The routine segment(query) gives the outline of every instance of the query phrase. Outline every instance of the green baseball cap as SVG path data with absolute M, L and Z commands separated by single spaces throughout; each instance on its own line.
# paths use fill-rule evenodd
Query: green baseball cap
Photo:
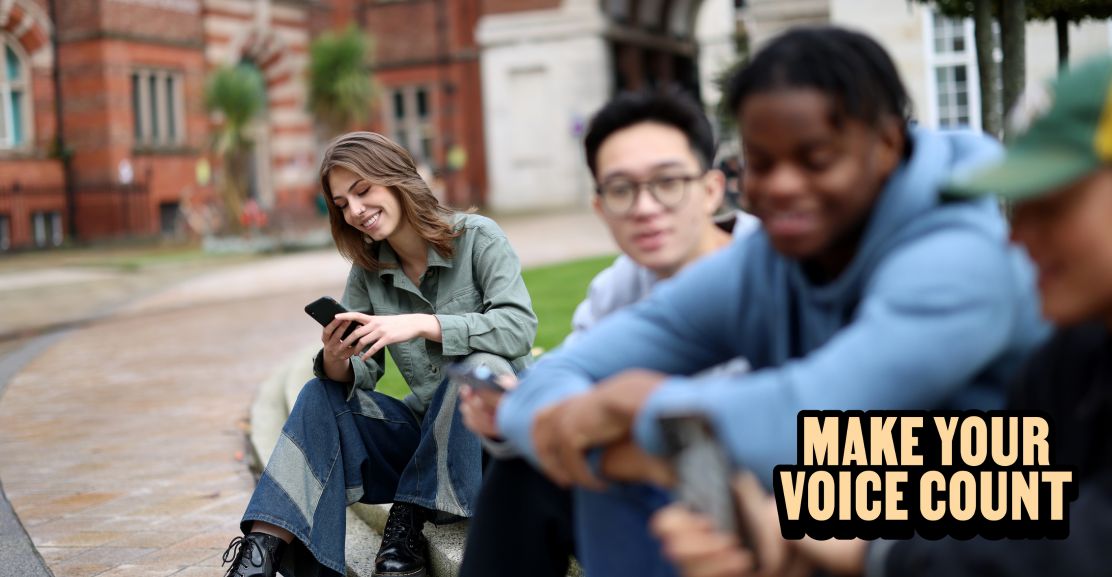
M 999 163 L 956 179 L 947 186 L 946 194 L 953 196 L 974 196 L 994 194 L 1010 199 L 1019 200 L 1040 196 L 1084 177 L 1106 163 L 1112 163 L 1112 57 L 1103 56 L 1088 61 L 1061 74 L 1056 81 L 1039 87 L 1024 94 L 1009 119 L 1014 137 L 1008 144 L 1005 156 Z

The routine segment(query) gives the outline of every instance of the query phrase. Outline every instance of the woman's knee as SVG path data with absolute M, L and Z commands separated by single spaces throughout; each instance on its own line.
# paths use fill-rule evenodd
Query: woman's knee
M 491 370 L 495 375 L 508 374 L 513 374 L 515 370 L 508 360 L 498 355 L 486 352 L 474 352 L 460 359 L 459 362 L 464 368 L 469 369 L 484 366 Z
M 337 405 L 347 405 L 344 399 L 343 384 L 332 381 L 314 378 L 305 383 L 298 395 L 291 413 L 312 414 L 326 415 L 331 417 L 337 413 Z

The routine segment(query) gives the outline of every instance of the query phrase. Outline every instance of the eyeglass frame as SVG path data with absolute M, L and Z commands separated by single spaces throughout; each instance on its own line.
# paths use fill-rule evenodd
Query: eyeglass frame
M 636 192 L 632 201 L 624 211 L 615 211 L 608 205 L 604 191 L 605 184 L 596 185 L 596 193 L 599 197 L 599 201 L 605 211 L 615 216 L 627 216 L 632 213 L 640 200 L 643 191 L 647 191 L 656 203 L 670 211 L 682 204 L 686 199 L 689 187 L 694 182 L 702 179 L 709 173 L 709 169 L 699 174 L 690 174 L 679 176 L 662 176 L 644 180 L 624 179 L 620 181 L 631 183 L 635 188 Z M 676 201 L 670 204 L 662 201 L 658 195 L 656 187 L 663 181 L 676 180 L 682 181 L 682 193 Z

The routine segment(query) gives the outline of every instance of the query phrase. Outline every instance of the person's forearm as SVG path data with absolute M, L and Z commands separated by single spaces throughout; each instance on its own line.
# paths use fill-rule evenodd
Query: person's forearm
M 354 372 L 350 359 L 338 360 L 329 360 L 326 358 L 323 363 L 323 366 L 326 376 L 333 381 L 344 383 L 351 383 L 354 379 Z
M 419 324 L 419 337 L 434 342 L 442 342 L 443 338 L 443 334 L 440 322 L 435 315 L 427 314 L 415 314 L 414 317 L 416 317 Z

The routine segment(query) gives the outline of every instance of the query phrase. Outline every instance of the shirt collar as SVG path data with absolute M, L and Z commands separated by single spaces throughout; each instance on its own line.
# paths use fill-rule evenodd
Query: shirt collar
M 380 277 L 386 274 L 393 274 L 394 270 L 400 268 L 400 263 L 397 254 L 388 242 L 383 241 L 378 243 L 378 260 L 381 266 L 377 272 Z M 450 257 L 442 257 L 430 243 L 428 248 L 427 259 L 427 267 L 432 267 L 453 268 L 454 259 Z

